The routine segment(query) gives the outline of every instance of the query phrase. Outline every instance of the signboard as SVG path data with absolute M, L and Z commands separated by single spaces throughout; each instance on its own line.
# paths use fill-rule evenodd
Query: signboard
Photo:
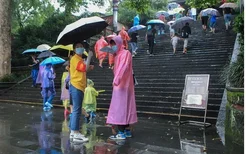
M 202 109 L 206 109 L 207 105 L 208 97 L 208 90 L 210 74 L 199 74 L 197 75 L 186 75 L 185 84 L 185 85 L 181 102 L 181 107 L 192 108 Z

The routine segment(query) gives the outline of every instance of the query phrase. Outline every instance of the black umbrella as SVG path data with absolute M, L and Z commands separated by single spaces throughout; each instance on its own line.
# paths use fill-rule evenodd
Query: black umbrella
M 66 26 L 65 28 L 59 35 L 56 43 L 59 44 L 65 45 L 72 44 L 78 42 L 83 42 L 83 40 L 85 40 L 93 36 L 98 34 L 108 26 L 108 25 L 105 21 L 105 20 L 99 17 L 95 16 L 96 17 L 83 18 L 77 21 Z
M 37 58 L 43 58 L 50 57 L 56 55 L 56 54 L 50 51 L 47 51 L 43 52 L 40 54 L 39 55 Z

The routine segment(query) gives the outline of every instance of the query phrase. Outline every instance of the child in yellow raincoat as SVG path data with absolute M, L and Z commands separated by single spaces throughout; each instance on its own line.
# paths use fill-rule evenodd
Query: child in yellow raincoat
M 92 121 L 95 117 L 97 115 L 95 115 L 97 104 L 96 98 L 99 94 L 99 92 L 95 90 L 96 89 L 92 86 L 94 86 L 94 82 L 92 80 L 88 79 L 87 80 L 87 86 L 85 90 L 83 102 L 82 107 L 82 112 L 85 116 L 85 122 L 87 123 L 92 122 Z

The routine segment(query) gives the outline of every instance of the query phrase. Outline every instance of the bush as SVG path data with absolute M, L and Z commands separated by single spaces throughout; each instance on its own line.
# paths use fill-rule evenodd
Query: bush
M 230 87 L 243 88 L 244 86 L 244 14 L 243 12 L 242 14 L 239 14 L 236 18 L 233 27 L 235 31 L 236 32 L 240 34 L 238 41 L 239 41 L 240 50 L 237 59 L 237 61 L 230 64 L 230 63 L 227 64 L 224 69 L 222 73 L 222 81 L 224 82 L 228 82 Z
M 13 74 L 8 74 L 4 76 L 0 79 L 0 82 L 17 82 L 24 79 L 28 77 L 28 74 L 19 74 L 11 73 Z

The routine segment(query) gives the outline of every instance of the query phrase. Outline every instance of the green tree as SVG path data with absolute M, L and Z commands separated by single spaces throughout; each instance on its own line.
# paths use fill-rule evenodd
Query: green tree
M 128 8 L 136 11 L 137 13 L 142 14 L 146 12 L 148 12 L 146 11 L 150 8 L 151 4 L 151 0 L 124 0 L 123 3 L 124 1 L 124 6 Z
M 59 2 L 61 6 L 65 8 L 65 14 L 69 14 L 73 13 L 78 12 L 81 6 L 87 7 L 88 4 L 91 3 L 95 5 L 102 6 L 104 5 L 105 0 L 58 0 L 58 2 Z
M 192 7 L 204 9 L 212 6 L 215 6 L 221 3 L 221 0 L 186 0 L 186 4 Z M 226 0 L 226 2 L 232 2 L 236 3 L 239 1 L 237 0 Z
M 49 0 L 13 0 L 12 7 L 12 33 L 14 33 L 16 34 L 19 28 L 23 28 L 25 26 L 29 24 L 37 25 L 41 25 L 44 21 L 44 20 L 48 18 L 55 12 L 55 8 L 54 7 L 50 2 Z
M 168 3 L 168 0 L 151 0 L 151 7 L 152 5 L 151 9 L 154 10 L 158 11 L 163 10 L 167 10 L 167 7 L 166 7 Z

